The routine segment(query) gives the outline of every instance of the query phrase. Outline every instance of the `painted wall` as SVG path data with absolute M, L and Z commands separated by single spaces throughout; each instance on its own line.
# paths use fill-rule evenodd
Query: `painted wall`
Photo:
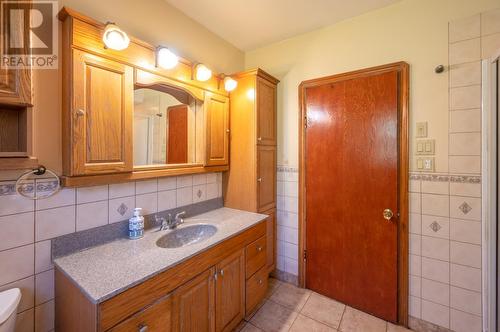
M 448 72 L 438 75 L 434 73 L 434 69 L 438 64 L 448 65 L 448 22 L 485 11 L 500 6 L 499 0 L 479 0 L 475 1 L 463 0 L 405 0 L 394 5 L 318 30 L 289 39 L 245 54 L 245 67 L 250 68 L 258 66 L 280 78 L 278 105 L 278 164 L 294 167 L 298 166 L 298 85 L 305 80 L 398 61 L 407 61 L 411 67 L 410 120 L 410 131 L 413 138 L 415 122 L 428 121 L 429 137 L 436 140 L 436 171 L 441 172 L 448 172 Z M 410 152 L 414 151 L 412 139 Z

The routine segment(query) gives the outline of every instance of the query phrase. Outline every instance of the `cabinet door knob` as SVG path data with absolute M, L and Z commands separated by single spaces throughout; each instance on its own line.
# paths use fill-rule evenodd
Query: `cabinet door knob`
M 82 109 L 77 109 L 76 111 L 76 115 L 79 116 L 83 116 L 85 115 L 85 111 Z
M 222 268 L 220 271 L 220 275 L 223 276 L 224 276 L 224 271 Z
M 261 247 L 263 246 L 259 246 L 258 248 L 257 246 L 257 251 L 260 252 L 261 252 L 263 248 Z
M 226 132 L 229 133 L 230 131 L 230 129 L 226 129 Z
M 257 180 L 258 182 L 262 182 L 262 178 L 259 177 Z
M 138 327 L 138 332 L 147 332 L 148 330 L 148 326 L 146 325 L 140 324 Z
M 258 141 L 262 141 L 262 137 L 258 137 L 257 139 Z
M 260 285 L 264 284 L 263 283 L 262 279 L 259 279 L 258 284 Z

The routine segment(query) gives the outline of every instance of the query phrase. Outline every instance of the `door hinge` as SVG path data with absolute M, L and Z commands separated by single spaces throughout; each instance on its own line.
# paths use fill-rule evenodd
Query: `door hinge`
M 304 119 L 304 128 L 307 129 L 308 127 L 308 121 L 309 121 L 307 116 L 305 116 Z
M 304 250 L 303 253 L 303 260 L 306 260 L 307 258 L 307 250 Z

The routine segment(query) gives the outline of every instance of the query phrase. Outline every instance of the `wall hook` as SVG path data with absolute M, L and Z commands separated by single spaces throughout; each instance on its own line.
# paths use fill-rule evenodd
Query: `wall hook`
M 445 70 L 445 66 L 443 65 L 439 65 L 435 68 L 435 72 L 438 74 L 443 73 Z

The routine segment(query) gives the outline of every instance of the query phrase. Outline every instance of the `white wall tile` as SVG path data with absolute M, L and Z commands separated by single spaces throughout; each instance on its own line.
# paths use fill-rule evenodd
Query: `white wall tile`
M 499 9 L 488 11 L 484 13 L 481 14 L 481 33 L 484 37 L 484 35 L 488 35 L 496 33 L 500 33 L 500 7 Z
M 475 62 L 451 66 L 450 71 L 450 87 L 456 87 L 474 85 L 481 84 L 481 64 L 480 60 Z
M 450 304 L 452 308 L 460 310 L 468 313 L 477 315 L 481 315 L 481 294 L 477 292 L 471 291 L 456 287 L 451 286 L 450 293 Z
M 113 223 L 129 219 L 133 216 L 133 212 L 135 207 L 135 196 L 130 196 L 128 197 L 121 197 L 109 200 L 108 206 L 109 208 L 108 213 L 109 223 Z
M 27 212 L 29 213 L 24 213 L 0 217 L 0 251 L 32 243 L 34 240 L 34 212 Z
M 409 208 L 411 213 L 421 213 L 421 194 L 419 193 L 409 193 Z
M 481 223 L 476 221 L 469 221 L 456 219 L 452 219 L 450 225 L 450 239 L 452 240 L 474 244 L 481 245 Z
M 35 212 L 35 240 L 38 241 L 46 240 L 70 233 L 75 232 L 76 218 L 76 210 L 75 206 L 64 207 L 39 211 Z
M 17 312 L 19 313 L 28 309 L 32 308 L 34 305 L 34 297 L 35 291 L 34 276 L 29 276 L 31 277 L 26 278 L 4 285 L 0 287 L 0 292 L 3 291 L 14 288 L 19 288 L 21 291 L 21 300 L 18 307 Z
M 54 307 L 54 300 L 45 303 L 35 308 L 35 332 L 51 332 L 54 328 L 54 320 L 55 316 Z
M 207 183 L 213 183 L 217 182 L 217 174 L 219 173 L 208 173 L 207 176 Z
M 285 210 L 289 212 L 298 213 L 298 198 L 296 197 L 287 197 L 289 196 L 285 197 Z
M 422 319 L 445 328 L 449 328 L 449 316 L 450 310 L 448 306 L 445 306 L 425 300 L 422 300 L 422 316 L 421 314 Z
M 48 240 L 35 243 L 35 273 L 39 273 L 54 268 L 52 261 L 51 250 L 51 240 Z
M 76 201 L 76 192 L 74 188 L 64 188 L 54 195 L 47 198 L 35 201 L 36 209 L 39 210 L 60 207 L 65 206 L 74 205 Z
M 297 260 L 291 259 L 287 257 L 285 257 L 285 272 L 295 275 L 298 275 L 298 264 Z
M 20 213 L 34 211 L 34 201 L 16 194 L 10 195 L 0 195 L 0 216 Z M 0 182 L 0 186 L 4 183 Z
M 38 274 L 35 277 L 35 303 L 37 306 L 54 298 L 54 270 L 49 270 Z
M 447 181 L 421 181 L 421 189 L 422 193 L 448 195 L 449 193 L 449 182 Z
M 419 297 L 409 296 L 409 315 L 416 318 L 421 318 L 421 300 Z
M 453 133 L 449 135 L 450 143 L 449 151 L 450 155 L 457 155 L 462 156 L 466 155 L 470 156 L 474 155 L 479 156 L 481 153 L 481 133 Z
M 193 179 L 192 175 L 187 175 L 183 176 L 178 176 L 177 179 L 177 188 L 191 187 L 193 184 Z
M 442 305 L 449 306 L 450 294 L 450 285 L 446 284 L 423 278 L 422 279 L 422 298 Z
M 419 180 L 410 179 L 409 182 L 409 192 L 412 192 L 417 193 L 421 192 L 421 181 Z
M 76 212 L 76 231 L 80 231 L 89 229 L 101 226 L 108 224 L 108 201 L 99 201 L 101 202 L 96 202 L 77 205 Z
M 207 178 L 206 174 L 197 174 L 193 175 L 193 186 L 198 185 L 206 184 L 207 182 Z
M 117 198 L 121 197 L 134 196 L 135 194 L 135 182 L 125 182 L 127 183 L 111 184 L 109 186 L 109 199 Z
M 495 56 L 500 48 L 500 33 L 496 33 L 498 34 L 495 34 L 483 37 L 482 40 L 481 47 L 482 45 L 481 54 L 483 59 L 487 59 L 492 57 Z
M 409 237 L 409 253 L 412 254 L 417 255 L 421 255 L 421 246 L 422 242 L 421 235 L 415 234 L 410 234 Z
M 429 215 L 448 217 L 449 215 L 449 196 L 445 195 L 422 194 L 422 214 Z
M 479 246 L 461 242 L 451 241 L 450 246 L 450 262 L 477 268 L 481 268 L 481 247 Z
M 298 215 L 295 213 L 279 210 L 277 213 L 277 223 L 280 225 L 286 226 L 292 228 L 298 228 Z
M 155 179 L 144 180 L 140 181 L 136 181 L 136 195 L 137 195 L 156 192 L 158 189 L 158 181 L 155 177 Z
M 455 264 L 451 264 L 450 269 L 451 269 L 450 278 L 450 284 L 456 286 L 474 291 L 481 292 L 481 270 L 479 269 Z
M 294 260 L 298 260 L 298 246 L 295 244 L 284 242 L 284 251 L 285 249 L 284 256 L 286 257 Z
M 159 178 L 158 181 L 158 191 L 164 191 L 176 189 L 177 184 L 177 180 L 176 177 L 165 177 L 163 178 Z
M 481 199 L 479 198 L 466 197 L 456 196 L 450 196 L 450 216 L 455 219 L 472 220 L 481 221 Z
M 193 188 L 191 187 L 183 187 L 185 188 L 180 188 L 176 190 L 177 198 L 177 206 L 180 207 L 194 203 L 193 202 Z
M 286 196 L 294 197 L 298 197 L 298 183 L 296 182 L 284 182 L 284 191 Z
M 193 203 L 196 203 L 201 202 L 206 200 L 206 184 L 201 184 L 203 185 L 199 185 L 193 186 L 192 193 L 193 198 L 192 196 Z
M 414 276 L 410 275 L 409 278 L 409 292 L 411 296 L 420 297 L 421 297 L 421 277 L 417 276 Z
M 458 110 L 450 112 L 450 133 L 481 132 L 481 114 L 480 110 Z
M 457 174 L 481 174 L 481 158 L 478 156 L 449 156 L 449 169 L 450 173 Z
M 409 222 L 409 232 L 413 234 L 421 234 L 422 230 L 422 218 L 421 214 L 415 213 L 410 213 Z
M 104 185 L 102 186 L 95 186 L 91 187 L 77 188 L 76 198 L 78 204 L 93 202 L 97 201 L 108 200 L 108 185 Z
M 15 330 L 17 332 L 33 332 L 34 330 L 34 308 L 30 309 L 18 314 L 16 319 Z
M 177 199 L 176 190 L 170 190 L 166 191 L 162 191 L 158 192 L 158 211 L 162 211 L 172 209 L 176 207 L 177 205 Z
M 410 275 L 419 276 L 421 275 L 422 271 L 422 257 L 417 255 L 414 255 L 410 254 L 409 257 L 409 271 Z
M 218 187 L 217 183 L 209 183 L 205 186 L 207 186 L 206 194 L 206 198 L 207 200 L 214 199 L 218 197 Z
M 478 109 L 481 107 L 481 85 L 474 85 L 472 86 L 452 88 L 450 90 L 450 110 Z
M 459 64 L 463 63 L 479 61 L 481 57 L 480 46 L 480 38 L 476 38 L 474 39 L 468 40 L 455 43 L 449 45 L 449 61 L 451 65 Z
M 422 257 L 422 277 L 432 280 L 438 281 L 444 283 L 449 283 L 450 277 L 450 264 L 451 263 L 426 257 Z
M 453 331 L 458 332 L 482 332 L 482 324 L 481 317 L 453 309 L 451 309 L 450 314 L 450 322 L 451 326 L 450 327 Z
M 142 208 L 142 214 L 145 215 L 153 214 L 157 212 L 157 206 L 158 196 L 156 192 L 155 193 L 151 193 L 139 195 L 136 195 L 136 207 L 141 208 Z
M 449 234 L 450 225 L 449 218 L 445 217 L 441 217 L 425 215 L 422 215 L 422 234 L 428 236 L 449 239 Z
M 26 278 L 34 274 L 34 244 L 3 251 L 0 252 L 0 272 L 0 285 L 11 283 L 20 279 Z
M 426 236 L 422 236 L 422 256 L 441 260 L 445 261 L 449 261 L 450 241 L 445 239 L 435 238 Z
M 475 15 L 468 17 L 464 18 L 450 22 L 449 27 L 449 42 L 452 43 L 456 42 L 470 39 L 480 37 L 481 32 L 480 15 Z
M 450 182 L 450 193 L 451 195 L 460 196 L 477 197 L 481 197 L 481 184 L 477 183 L 468 183 L 454 182 Z

